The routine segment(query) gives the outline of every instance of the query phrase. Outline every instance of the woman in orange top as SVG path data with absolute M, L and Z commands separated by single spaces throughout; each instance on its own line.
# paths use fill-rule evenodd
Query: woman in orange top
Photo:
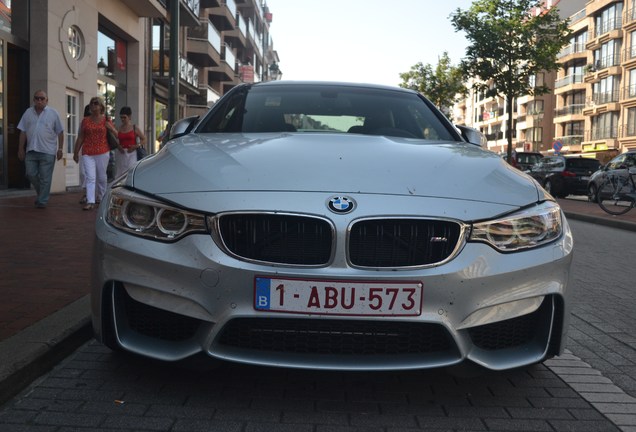
M 133 124 L 131 122 L 132 111 L 130 107 L 125 106 L 120 109 L 120 115 L 121 125 L 118 130 L 118 137 L 121 148 L 115 152 L 115 179 L 127 172 L 137 161 L 137 149 L 145 145 L 145 137 L 142 131 Z
M 82 210 L 93 210 L 101 200 L 106 190 L 107 184 L 107 169 L 110 153 L 110 149 L 106 137 L 106 127 L 117 134 L 115 127 L 109 119 L 104 115 L 105 107 L 103 100 L 99 97 L 93 97 L 90 102 L 90 116 L 83 119 L 81 125 L 74 152 L 74 159 L 77 163 L 81 154 L 85 177 L 87 202 Z

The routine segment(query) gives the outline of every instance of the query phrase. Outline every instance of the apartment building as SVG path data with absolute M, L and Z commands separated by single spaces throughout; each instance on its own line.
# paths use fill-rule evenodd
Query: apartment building
M 636 0 L 594 0 L 588 1 L 563 0 L 550 3 L 559 7 L 562 16 L 568 17 L 573 34 L 569 44 L 561 52 L 558 59 L 562 67 L 554 74 L 539 74 L 535 79 L 553 86 L 553 93 L 540 96 L 523 96 L 514 101 L 513 147 L 517 151 L 537 151 L 547 154 L 554 153 L 554 143 L 558 143 L 562 153 L 579 154 L 588 157 L 594 157 L 604 162 L 617 154 L 636 147 Z M 467 98 L 455 106 L 456 117 L 459 121 L 481 130 L 488 137 L 488 148 L 496 152 L 505 152 L 506 123 L 505 100 L 486 96 L 472 91 Z
M 25 187 L 24 167 L 17 157 L 19 131 L 17 125 L 22 114 L 31 103 L 32 95 L 38 89 L 45 89 L 49 96 L 49 105 L 56 109 L 65 121 L 66 138 L 65 157 L 55 165 L 52 192 L 58 192 L 79 185 L 79 169 L 71 157 L 84 105 L 96 94 L 105 98 L 109 115 L 115 117 L 122 106 L 131 106 L 133 113 L 133 121 L 144 128 L 151 153 L 159 149 L 162 134 L 168 126 L 171 79 L 178 82 L 177 118 L 201 114 L 223 94 L 239 83 L 274 79 L 280 76 L 279 61 L 269 30 L 273 15 L 263 0 L 0 0 L 0 189 Z M 178 26 L 171 26 L 171 2 L 178 2 Z M 172 28 L 178 28 L 178 53 L 171 53 Z M 170 57 L 178 58 L 176 74 L 171 71 Z

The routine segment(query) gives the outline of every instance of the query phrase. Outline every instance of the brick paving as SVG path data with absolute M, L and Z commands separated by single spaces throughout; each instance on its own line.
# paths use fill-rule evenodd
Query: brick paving
M 5 340 L 89 293 L 90 267 L 96 211 L 83 211 L 79 203 L 81 193 L 52 194 L 46 209 L 34 209 L 34 195 L 0 198 L 0 236 L 2 246 L 0 250 L 0 312 L 0 341 Z
M 636 432 L 636 399 L 617 387 L 622 376 L 632 380 L 636 375 L 623 365 L 620 342 L 634 346 L 633 334 L 625 332 L 625 322 L 616 322 L 609 327 L 596 318 L 593 326 L 587 328 L 584 314 L 597 312 L 580 310 L 573 320 L 575 344 L 592 336 L 609 348 L 602 359 L 590 355 L 591 360 L 612 363 L 617 373 L 608 376 L 599 372 L 596 366 L 568 353 L 545 364 L 477 380 L 454 378 L 432 372 L 400 373 L 395 375 L 311 373 L 230 365 L 217 372 L 200 377 L 161 366 L 148 367 L 147 363 L 119 357 L 96 342 L 90 342 L 7 409 L 0 411 L 1 431 L 24 430 L 132 430 L 342 431 L 484 430 L 613 431 Z M 87 303 L 77 304 L 89 294 L 91 250 L 96 213 L 82 211 L 78 202 L 82 194 L 73 192 L 52 195 L 47 210 L 34 209 L 32 195 L 9 196 L 0 192 L 0 297 L 0 342 L 17 339 L 56 314 L 64 314 L 69 305 L 86 308 Z M 636 231 L 636 210 L 621 216 L 608 216 L 598 206 L 579 199 L 559 200 L 568 217 Z M 614 339 L 604 338 L 603 333 L 614 335 Z M 184 389 L 191 391 L 184 400 Z

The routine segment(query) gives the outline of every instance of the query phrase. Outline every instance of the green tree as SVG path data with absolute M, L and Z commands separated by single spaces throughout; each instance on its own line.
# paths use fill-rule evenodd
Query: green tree
M 447 52 L 444 52 L 440 58 L 435 68 L 429 64 L 424 65 L 421 61 L 414 65 L 409 72 L 400 73 L 400 77 L 402 81 L 399 86 L 405 88 L 409 88 L 418 91 L 424 95 L 448 116 L 453 105 L 460 97 L 466 94 L 466 90 L 461 68 L 458 66 L 453 66 Z
M 556 8 L 544 9 L 544 0 L 475 0 L 469 9 L 465 10 L 458 9 L 449 17 L 456 31 L 464 31 L 469 43 L 466 54 L 460 65 L 465 75 L 477 79 L 474 88 L 478 91 L 485 91 L 490 95 L 496 95 L 505 99 L 508 113 L 507 142 L 508 161 L 511 161 L 512 149 L 513 101 L 518 97 L 526 95 L 541 95 L 551 91 L 546 85 L 535 85 L 534 79 L 539 73 L 557 70 L 560 66 L 557 62 L 558 53 L 568 43 L 571 36 L 568 20 L 561 19 Z

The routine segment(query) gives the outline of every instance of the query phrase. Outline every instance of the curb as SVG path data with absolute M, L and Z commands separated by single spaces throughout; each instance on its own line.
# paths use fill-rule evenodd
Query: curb
M 5 403 L 48 371 L 93 336 L 90 315 L 90 296 L 86 295 L 24 330 L 0 343 L 0 405 Z
M 632 231 L 636 232 L 636 223 L 626 221 L 618 219 L 614 216 L 609 218 L 606 218 L 578 213 L 569 212 L 564 210 L 564 213 L 568 219 L 574 220 L 578 220 L 582 221 L 610 227 L 625 230 Z

